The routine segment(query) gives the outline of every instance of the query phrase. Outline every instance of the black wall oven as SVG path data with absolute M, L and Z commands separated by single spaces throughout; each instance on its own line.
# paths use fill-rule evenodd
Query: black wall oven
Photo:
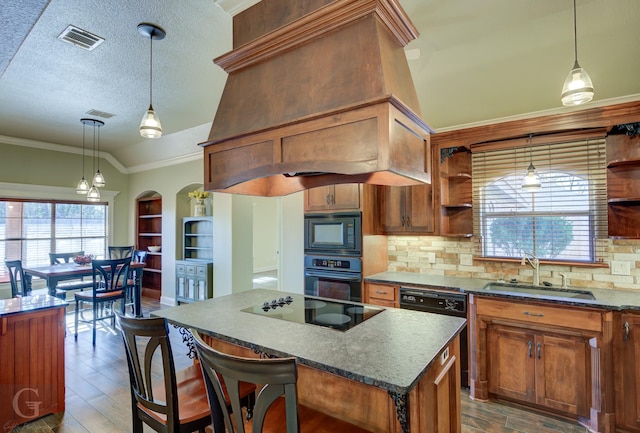
M 305 284 L 305 295 L 317 296 L 336 299 L 347 300 L 357 302 L 362 302 L 362 263 L 360 257 L 334 256 L 324 256 L 306 255 L 304 268 Z
M 341 213 L 305 214 L 304 221 L 304 248 L 305 254 L 321 255 L 348 256 L 362 256 L 362 248 L 361 213 L 357 212 Z

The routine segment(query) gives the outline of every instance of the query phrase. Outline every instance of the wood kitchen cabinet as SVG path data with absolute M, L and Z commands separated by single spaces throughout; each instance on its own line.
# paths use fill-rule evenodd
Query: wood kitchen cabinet
M 616 421 L 619 428 L 625 431 L 640 432 L 640 314 L 636 312 L 625 312 L 620 314 L 619 326 L 613 328 L 617 330 L 615 338 L 616 368 Z
M 590 367 L 588 340 L 584 338 L 558 334 L 554 335 L 531 331 L 527 328 L 496 325 L 488 327 L 489 360 L 489 392 L 496 395 L 551 408 L 563 412 L 588 418 L 591 386 L 589 379 Z
M 472 295 L 469 298 L 469 318 L 471 357 L 471 397 L 477 400 L 486 400 L 495 397 L 513 401 L 576 419 L 592 431 L 601 432 L 615 432 L 615 414 L 613 390 L 613 315 L 612 311 L 538 302 L 527 302 L 501 298 Z
M 365 294 L 365 303 L 369 303 L 386 307 L 392 307 L 399 308 L 399 303 L 398 294 L 399 288 L 397 285 L 383 284 L 378 283 L 364 282 Z
M 615 238 L 640 238 L 640 135 L 632 137 L 622 134 L 620 135 L 609 135 L 606 139 L 607 181 L 607 189 L 609 236 Z
M 393 186 L 380 186 L 380 209 L 381 229 L 384 234 L 417 234 L 430 235 L 434 234 L 434 202 L 432 184 L 399 187 Z
M 330 211 L 357 210 L 361 210 L 361 195 L 362 185 L 356 183 L 338 184 L 311 188 L 304 191 L 304 208 L 305 212 Z

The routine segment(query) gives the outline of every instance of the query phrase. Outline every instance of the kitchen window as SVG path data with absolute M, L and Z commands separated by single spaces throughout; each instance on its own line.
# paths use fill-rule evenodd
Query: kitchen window
M 522 258 L 525 252 L 535 254 L 539 259 L 547 261 L 597 263 L 604 261 L 607 244 L 606 168 L 604 134 L 591 132 L 567 136 L 536 137 L 530 141 L 528 137 L 518 140 L 472 146 L 472 162 L 474 225 L 474 235 L 481 238 L 482 256 L 488 258 Z M 543 187 L 534 193 L 522 190 L 522 182 L 531 161 L 534 165 Z
M 68 252 L 84 250 L 86 254 L 104 256 L 106 252 L 108 219 L 107 204 L 97 203 L 54 201 L 21 201 L 13 199 L 0 199 L 0 254 L 2 261 L 0 268 L 0 282 L 8 282 L 8 273 L 3 261 L 21 259 L 24 266 L 45 266 L 49 264 L 49 252 Z

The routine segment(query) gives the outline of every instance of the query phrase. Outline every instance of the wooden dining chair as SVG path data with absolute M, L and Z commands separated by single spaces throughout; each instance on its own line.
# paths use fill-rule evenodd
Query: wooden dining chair
M 58 253 L 50 252 L 49 255 L 51 265 L 55 265 L 67 263 L 71 263 L 74 257 L 81 256 L 85 255 L 84 249 L 76 252 L 64 252 Z
M 130 274 L 127 283 L 128 287 L 128 291 L 125 304 L 125 310 L 128 305 L 132 308 L 133 313 L 136 313 L 135 308 L 135 296 L 141 296 L 142 290 L 142 284 L 144 272 L 144 268 L 137 268 L 135 270 L 130 268 Z M 132 263 L 145 263 L 147 256 L 147 250 L 134 250 L 132 257 Z M 136 279 L 137 281 L 137 288 L 136 285 Z
M 362 433 L 367 431 L 357 426 L 338 419 L 306 406 L 298 404 L 297 393 L 297 367 L 295 358 L 246 358 L 223 353 L 214 349 L 205 342 L 196 330 L 189 329 L 193 336 L 200 363 L 203 370 L 211 407 L 212 426 L 214 432 L 241 433 L 271 433 L 279 432 L 296 433 L 300 432 L 307 433 Z M 239 393 L 241 383 L 250 383 L 264 385 L 257 396 L 251 420 L 245 420 L 241 413 Z M 232 411 L 224 404 L 227 394 Z
M 92 279 L 93 285 L 91 291 L 77 292 L 74 294 L 75 300 L 75 338 L 77 341 L 78 333 L 78 325 L 79 321 L 92 324 L 92 342 L 95 347 L 96 335 L 96 325 L 98 321 L 111 319 L 113 327 L 115 324 L 115 305 L 116 301 L 120 300 L 121 311 L 124 313 L 124 307 L 131 257 L 119 259 L 97 260 L 92 260 Z M 81 308 L 86 302 L 92 304 L 92 313 L 90 319 L 80 319 L 80 315 L 84 312 Z
M 134 252 L 135 247 L 132 245 L 128 246 L 108 246 L 108 254 L 110 259 L 118 259 L 123 258 L 132 257 Z
M 28 288 L 26 282 L 21 260 L 5 260 L 5 264 L 8 269 L 9 273 L 10 282 L 11 290 L 11 297 L 26 296 L 28 292 Z
M 133 318 L 117 314 L 117 320 L 122 333 L 129 368 L 133 425 L 133 433 L 143 433 L 143 422 L 158 432 L 181 432 L 204 431 L 205 427 L 211 424 L 211 413 L 201 368 L 197 361 L 185 369 L 176 372 L 169 334 L 168 324 L 164 318 Z M 244 384 L 240 392 L 242 406 L 252 405 L 256 386 Z

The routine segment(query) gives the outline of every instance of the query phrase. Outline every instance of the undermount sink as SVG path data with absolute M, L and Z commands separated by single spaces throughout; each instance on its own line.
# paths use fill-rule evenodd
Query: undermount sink
M 544 297 L 578 299 L 595 300 L 593 293 L 589 291 L 581 290 L 558 288 L 554 288 L 542 286 L 538 286 L 492 282 L 483 287 L 484 290 L 496 293 L 533 295 L 535 297 Z

